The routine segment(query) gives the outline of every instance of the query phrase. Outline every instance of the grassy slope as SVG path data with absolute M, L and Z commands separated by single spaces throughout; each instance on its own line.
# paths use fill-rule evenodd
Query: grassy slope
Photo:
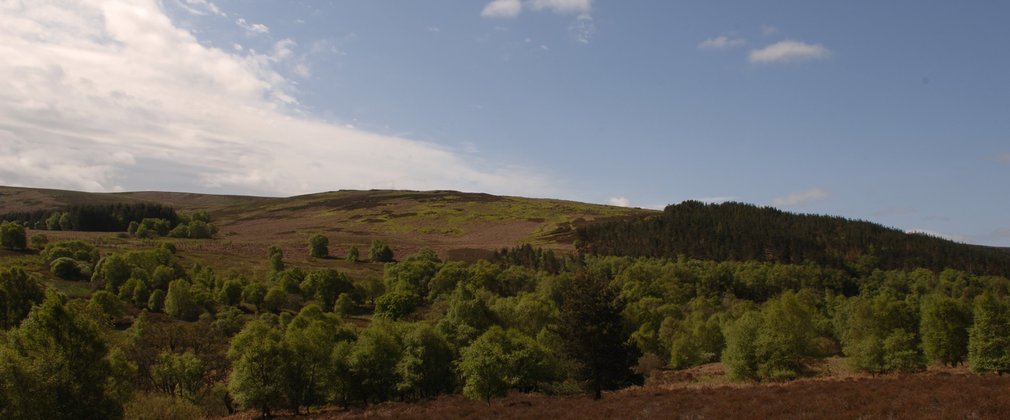
M 559 200 L 507 197 L 449 191 L 340 191 L 281 198 L 161 192 L 97 193 L 25 188 L 0 187 L 0 214 L 17 211 L 52 210 L 74 204 L 129 202 L 154 202 L 169 205 L 181 212 L 207 210 L 220 231 L 214 240 L 173 240 L 185 265 L 199 261 L 223 273 L 233 272 L 253 276 L 267 272 L 266 249 L 272 245 L 282 247 L 287 263 L 306 268 L 331 267 L 346 271 L 354 277 L 381 276 L 381 265 L 353 264 L 341 260 L 351 246 L 357 246 L 363 258 L 367 257 L 368 247 L 372 240 L 385 240 L 400 257 L 423 247 L 432 248 L 444 258 L 468 260 L 487 255 L 497 249 L 529 243 L 560 250 L 572 250 L 570 227 L 602 218 L 624 217 L 655 212 Z M 98 244 L 103 254 L 111 251 L 155 247 L 158 242 L 119 237 L 116 233 L 30 231 L 29 235 L 45 233 L 51 240 L 82 239 Z M 46 274 L 48 281 L 75 296 L 87 293 L 84 288 L 68 286 L 49 276 L 37 256 L 0 251 L 0 265 L 15 265 Z M 337 258 L 321 260 L 307 258 L 307 237 L 320 232 L 330 239 L 330 254 Z

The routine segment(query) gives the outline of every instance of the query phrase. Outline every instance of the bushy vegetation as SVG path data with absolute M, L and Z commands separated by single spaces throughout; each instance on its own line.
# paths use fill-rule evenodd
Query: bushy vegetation
M 844 356 L 853 370 L 876 374 L 922 371 L 929 363 L 968 364 L 975 372 L 1010 372 L 1010 279 L 953 270 L 855 270 L 831 265 L 610 256 L 562 256 L 528 246 L 499 251 L 490 261 L 444 261 L 428 248 L 381 266 L 383 276 L 357 278 L 346 272 L 285 262 L 279 247 L 265 254 L 264 270 L 249 274 L 221 273 L 179 255 L 171 244 L 101 253 L 90 243 L 77 240 L 46 244 L 38 259 L 60 277 L 90 280 L 94 291 L 88 300 L 75 300 L 44 290 L 39 277 L 15 268 L 0 271 L 0 384 L 0 416 L 17 418 L 30 409 L 79 417 L 145 416 L 145 410 L 164 409 L 181 416 L 196 410 L 215 415 L 248 408 L 267 416 L 280 409 L 299 412 L 326 404 L 347 405 L 422 399 L 455 392 L 486 402 L 513 391 L 554 394 L 583 391 L 599 399 L 605 391 L 643 382 L 636 365 L 647 359 L 675 369 L 721 361 L 733 379 L 748 381 L 783 381 L 809 375 L 820 358 Z M 73 395 L 91 404 L 86 408 L 53 401 L 48 395 Z M 42 358 L 55 360 L 53 366 L 41 366 Z

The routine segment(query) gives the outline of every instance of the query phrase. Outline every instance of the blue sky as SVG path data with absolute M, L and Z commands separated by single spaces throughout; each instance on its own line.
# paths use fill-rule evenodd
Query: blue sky
M 29 2 L 0 5 L 0 156 L 0 183 L 100 191 L 158 189 L 284 195 L 344 188 L 454 189 L 652 207 L 689 199 L 744 201 L 793 211 L 841 215 L 975 243 L 1010 246 L 1010 37 L 1009 6 L 1001 2 L 852 1 L 713 2 L 553 0 L 264 2 L 213 0 L 68 0 L 51 5 Z

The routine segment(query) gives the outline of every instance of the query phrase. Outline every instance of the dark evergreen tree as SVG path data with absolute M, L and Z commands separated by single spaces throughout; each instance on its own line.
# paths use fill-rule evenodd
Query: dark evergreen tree
M 563 341 L 563 348 L 568 357 L 578 362 L 580 367 L 577 376 L 593 394 L 595 399 L 602 398 L 602 390 L 609 390 L 640 382 L 642 378 L 631 371 L 641 354 L 640 350 L 630 343 L 630 335 L 624 325 L 621 315 L 625 305 L 618 299 L 617 290 L 609 285 L 608 280 L 600 274 L 580 272 L 563 293 L 558 323 L 556 331 Z

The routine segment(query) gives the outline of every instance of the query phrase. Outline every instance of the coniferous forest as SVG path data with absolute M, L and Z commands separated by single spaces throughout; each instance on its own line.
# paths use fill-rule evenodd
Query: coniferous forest
M 578 248 L 592 254 L 675 258 L 679 256 L 710 260 L 758 261 L 797 264 L 807 262 L 860 271 L 926 268 L 933 270 L 954 269 L 981 274 L 1010 276 L 1010 249 L 1004 249 L 962 244 L 923 234 L 912 234 L 870 222 L 851 220 L 839 217 L 788 213 L 777 209 L 740 203 L 706 204 L 695 201 L 687 201 L 680 204 L 667 206 L 661 215 L 589 225 L 577 230 Z

